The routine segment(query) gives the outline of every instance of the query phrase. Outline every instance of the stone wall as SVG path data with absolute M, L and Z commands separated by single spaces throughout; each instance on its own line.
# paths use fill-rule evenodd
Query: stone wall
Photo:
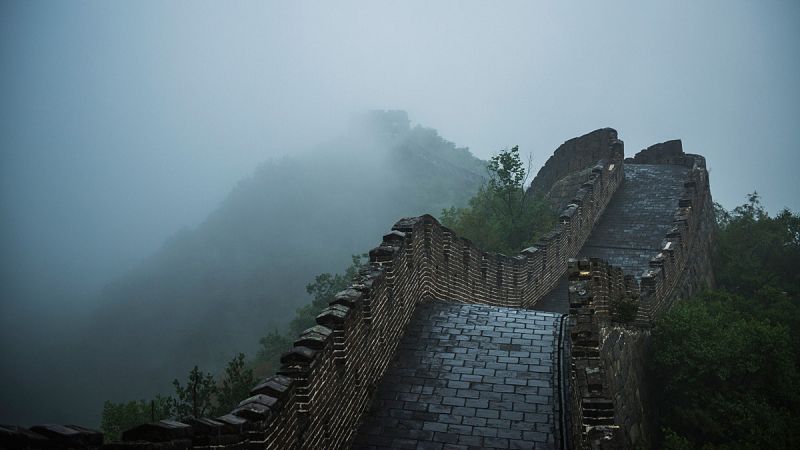
M 618 138 L 617 131 L 610 128 L 602 128 L 585 135 L 568 140 L 561 145 L 547 161 L 531 183 L 531 190 L 534 195 L 547 194 L 555 184 L 566 176 L 583 170 L 594 165 L 597 161 L 604 160 L 608 161 L 617 160 L 622 160 L 623 154 L 623 143 Z
M 317 317 L 318 326 L 303 333 L 293 349 L 282 357 L 280 374 L 265 382 L 286 385 L 279 399 L 266 393 L 246 400 L 232 414 L 255 421 L 254 427 L 260 431 L 247 435 L 247 442 L 266 448 L 343 448 L 348 446 L 363 414 L 372 400 L 372 395 L 395 353 L 397 345 L 418 302 L 436 298 L 456 302 L 515 307 L 530 307 L 551 290 L 566 270 L 566 260 L 578 251 L 622 179 L 622 168 L 620 159 L 598 164 L 569 207 L 561 214 L 559 224 L 537 244 L 515 256 L 487 253 L 477 248 L 468 240 L 460 238 L 429 215 L 399 220 L 379 246 L 370 251 L 370 263 L 350 288 L 338 294 L 335 301 Z M 254 404 L 269 405 L 260 416 L 247 414 Z
M 620 269 L 611 267 L 597 259 L 585 260 L 571 260 L 568 268 L 570 309 L 569 322 L 569 342 L 571 362 L 569 371 L 571 427 L 570 448 L 621 448 L 624 441 L 623 431 L 618 424 L 615 412 L 617 407 L 609 380 L 615 378 L 608 376 L 605 358 L 601 358 L 602 329 L 609 324 L 611 298 L 625 295 L 628 284 Z
M 652 432 L 647 411 L 647 386 L 644 366 L 649 338 L 649 330 L 620 322 L 615 316 L 612 304 L 618 298 L 638 299 L 638 286 L 632 277 L 598 259 L 570 260 L 569 275 L 571 364 L 569 373 L 570 391 L 572 448 L 648 448 Z
M 625 448 L 639 447 L 648 448 L 651 441 L 652 432 L 651 417 L 646 409 L 649 405 L 648 396 L 649 391 L 645 369 L 650 340 L 650 330 L 616 324 L 600 328 L 600 355 L 606 368 L 608 389 L 608 393 L 615 405 L 615 423 L 619 425 Z
M 631 164 L 672 164 L 685 165 L 684 162 L 686 156 L 682 148 L 682 141 L 678 139 L 655 144 L 637 153 L 634 157 L 625 159 L 625 162 Z
M 710 258 L 715 228 L 713 206 L 710 192 L 708 174 L 703 157 L 689 154 L 675 155 L 674 148 L 680 145 L 680 141 L 668 141 L 676 144 L 664 148 L 670 151 L 663 157 L 653 150 L 660 148 L 654 146 L 637 154 L 634 161 L 644 153 L 650 161 L 673 161 L 690 168 L 678 206 L 673 218 L 673 224 L 662 243 L 662 250 L 649 261 L 650 269 L 643 274 L 641 281 L 641 289 L 642 303 L 639 316 L 640 322 L 651 322 L 670 308 L 676 299 L 687 297 L 704 287 L 713 287 L 714 281 Z
M 569 174 L 556 181 L 544 196 L 544 199 L 552 209 L 559 211 L 565 208 L 570 202 L 581 185 L 587 180 L 591 173 L 591 167 L 575 172 Z
M 673 219 L 673 225 L 663 241 L 662 250 L 649 261 L 650 269 L 642 276 L 641 284 L 600 259 L 569 261 L 570 334 L 571 362 L 570 375 L 571 437 L 574 448 L 648 448 L 653 434 L 652 419 L 648 406 L 648 388 L 644 365 L 648 349 L 651 323 L 671 308 L 675 301 L 690 296 L 700 288 L 713 286 L 714 282 L 710 259 L 715 229 L 712 203 L 705 161 L 701 156 L 683 154 L 679 141 L 671 141 L 648 148 L 625 161 L 629 163 L 680 164 L 690 168 L 681 198 Z M 619 303 L 636 304 L 638 308 L 635 320 L 626 323 L 614 306 Z

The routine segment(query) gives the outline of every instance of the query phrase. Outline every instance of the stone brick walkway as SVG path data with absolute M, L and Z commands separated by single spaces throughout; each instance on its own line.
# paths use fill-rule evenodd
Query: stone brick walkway
M 354 445 L 355 449 L 469 449 L 490 448 L 545 449 L 554 448 L 557 418 L 554 376 L 560 316 L 552 313 L 477 305 L 466 305 L 436 301 L 420 304 L 406 331 L 394 360 L 378 389 L 375 402 L 359 431 Z
M 580 257 L 595 257 L 600 258 L 617 267 L 621 267 L 625 272 L 639 278 L 644 270 L 649 268 L 649 260 L 660 251 L 660 245 L 672 225 L 673 216 L 677 209 L 684 187 L 688 171 L 686 167 L 670 165 L 625 164 L 625 181 L 614 196 L 600 220 L 592 231 L 591 235 L 579 253 Z
M 688 171 L 686 167 L 670 165 L 625 164 L 625 180 L 609 203 L 603 215 L 592 231 L 587 241 L 579 252 L 577 257 L 596 257 L 624 270 L 626 274 L 634 275 L 637 279 L 649 266 L 649 260 L 659 252 L 661 243 L 672 225 L 672 218 L 678 206 Z M 567 314 L 569 307 L 567 280 L 565 276 L 555 288 L 533 307 L 538 310 Z

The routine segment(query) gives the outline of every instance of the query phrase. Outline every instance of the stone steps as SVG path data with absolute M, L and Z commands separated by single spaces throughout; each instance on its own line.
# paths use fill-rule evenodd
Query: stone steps
M 603 215 L 592 231 L 587 241 L 579 252 L 577 257 L 596 257 L 606 260 L 609 264 L 622 268 L 626 274 L 632 275 L 638 279 L 648 267 L 650 259 L 659 252 L 661 242 L 672 225 L 672 219 L 683 191 L 688 170 L 685 166 L 669 165 L 625 164 L 625 180 L 609 203 Z M 534 306 L 536 310 L 556 312 L 566 314 L 569 308 L 566 276 L 554 289 Z

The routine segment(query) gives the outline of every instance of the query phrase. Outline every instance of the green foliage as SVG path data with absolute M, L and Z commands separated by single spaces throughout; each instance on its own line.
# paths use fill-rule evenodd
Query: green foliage
M 275 372 L 280 366 L 280 355 L 291 347 L 292 341 L 287 335 L 279 333 L 277 330 L 273 330 L 260 339 L 261 347 L 257 354 L 255 363 L 259 373 L 264 374 L 270 374 Z
M 216 399 L 216 415 L 228 414 L 240 401 L 248 397 L 251 389 L 256 385 L 256 379 L 252 368 L 247 367 L 244 354 L 240 353 L 230 361 L 225 371 L 225 376 L 217 392 Z
M 476 195 L 470 199 L 467 207 L 461 208 L 452 207 L 442 211 L 442 222 L 461 236 L 471 240 L 482 249 L 509 254 L 513 254 L 532 244 L 544 233 L 552 229 L 556 220 L 556 215 L 545 202 L 526 193 L 524 187 L 528 174 L 519 156 L 519 150 L 517 145 L 509 150 L 502 151 L 491 159 L 488 166 L 489 174 L 489 183 L 480 189 Z
M 793 344 L 800 358 L 800 273 L 797 269 L 800 265 L 800 217 L 787 209 L 782 210 L 773 218 L 761 206 L 759 194 L 755 193 L 748 195 L 748 202 L 728 212 L 717 205 L 716 213 L 718 224 L 717 246 L 714 255 L 714 268 L 716 280 L 720 288 L 739 295 L 736 304 L 737 309 L 755 317 L 761 317 L 772 322 L 786 325 L 789 329 Z
M 173 382 L 177 396 L 176 403 L 176 415 L 181 418 L 188 417 L 202 417 L 210 413 L 213 407 L 213 398 L 217 391 L 216 383 L 212 374 L 203 372 L 195 365 L 189 376 L 185 387 L 176 378 Z
M 196 365 L 191 372 L 185 387 L 177 380 L 173 381 L 177 398 L 158 395 L 151 401 L 140 400 L 123 403 L 105 402 L 102 413 L 101 428 L 109 441 L 118 441 L 122 432 L 138 425 L 176 417 L 201 417 L 209 414 L 220 415 L 228 413 L 242 400 L 249 396 L 250 389 L 256 384 L 256 379 L 252 368 L 248 367 L 244 354 L 240 353 L 229 362 L 219 387 L 210 373 L 203 373 Z
M 800 265 L 800 217 L 786 208 L 774 217 L 770 217 L 760 203 L 758 193 L 748 195 L 748 202 L 735 208 L 731 213 L 718 208 L 717 217 L 719 229 L 714 263 L 716 279 L 721 288 L 747 296 L 753 295 L 767 285 L 784 292 L 789 296 L 795 298 L 800 294 L 800 273 L 797 269 Z
M 364 254 L 360 255 L 351 255 L 351 264 L 346 270 L 344 274 L 337 274 L 323 273 L 316 276 L 313 283 L 307 285 L 306 290 L 313 298 L 311 303 L 297 310 L 295 318 L 290 322 L 288 334 L 291 338 L 297 336 L 303 331 L 315 325 L 315 319 L 322 309 L 328 306 L 330 301 L 334 299 L 335 294 L 347 288 L 352 280 L 356 275 L 359 269 L 365 264 L 364 259 L 369 255 Z
M 290 322 L 289 329 L 286 334 L 281 334 L 276 329 L 260 339 L 261 347 L 257 355 L 255 363 L 261 374 L 272 373 L 279 367 L 279 361 L 281 354 L 289 349 L 294 339 L 303 331 L 315 325 L 315 318 L 334 298 L 335 294 L 347 288 L 360 269 L 366 264 L 367 253 L 360 255 L 351 255 L 351 264 L 343 274 L 337 274 L 323 273 L 316 276 L 313 283 L 309 283 L 306 287 L 306 291 L 312 296 L 312 302 L 297 310 L 295 318 Z
M 635 320 L 639 306 L 639 301 L 637 298 L 625 297 L 620 298 L 615 298 L 611 304 L 612 312 L 617 321 L 626 323 Z
M 654 328 L 651 366 L 653 386 L 658 386 L 656 397 L 662 423 L 691 442 L 742 448 L 792 448 L 791 443 L 800 443 L 794 430 L 800 423 L 796 412 L 800 395 L 795 357 L 787 328 L 737 311 L 734 306 L 739 301 L 731 293 L 708 292 L 676 306 Z
M 154 399 L 147 401 L 143 400 L 118 403 L 106 401 L 103 407 L 101 422 L 101 428 L 106 440 L 112 442 L 119 441 L 122 432 L 126 430 L 142 424 L 170 418 L 174 415 L 174 398 L 157 395 Z
M 515 146 L 508 150 L 502 151 L 497 155 L 491 158 L 488 166 L 488 170 L 490 174 L 489 185 L 490 190 L 494 192 L 501 197 L 502 201 L 511 209 L 515 209 L 513 204 L 518 201 L 515 197 L 517 193 L 523 186 L 523 182 L 526 177 L 526 171 L 519 155 L 519 147 Z
M 671 429 L 667 428 L 663 430 L 664 436 L 662 446 L 665 450 L 692 450 L 693 446 L 691 442 L 687 439 L 680 436 Z
M 799 448 L 800 444 L 800 302 L 797 295 L 800 285 L 796 268 L 800 262 L 800 220 L 787 209 L 772 218 L 760 205 L 758 194 L 748 195 L 748 202 L 729 212 L 716 205 L 718 229 L 714 260 L 715 275 L 721 290 L 704 293 L 676 306 L 659 321 L 654 329 L 649 364 L 659 418 L 664 429 L 662 447 L 670 448 Z

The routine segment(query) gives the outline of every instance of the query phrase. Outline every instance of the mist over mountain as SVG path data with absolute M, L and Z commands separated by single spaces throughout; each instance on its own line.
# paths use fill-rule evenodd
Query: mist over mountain
M 13 422 L 46 421 L 96 423 L 104 399 L 119 401 L 147 397 L 171 390 L 170 380 L 183 377 L 194 364 L 217 373 L 237 351 L 254 352 L 261 336 L 274 329 L 282 330 L 297 308 L 310 301 L 304 287 L 320 272 L 340 272 L 350 263 L 350 255 L 366 252 L 399 217 L 438 212 L 449 206 L 464 204 L 483 183 L 487 164 L 443 138 L 433 129 L 410 125 L 405 111 L 375 111 L 355 118 L 347 135 L 304 152 L 261 164 L 249 178 L 241 180 L 222 203 L 196 229 L 184 229 L 167 239 L 161 249 L 128 273 L 109 283 L 100 294 L 99 307 L 86 317 L 76 318 L 57 336 L 39 344 L 38 358 L 23 358 L 20 367 L 2 373 L 7 382 L 22 373 L 49 373 L 22 390 L 7 389 L 14 383 L 3 383 L 3 420 Z
M 800 185 L 797 180 L 800 104 L 800 1 L 548 2 L 539 1 L 377 2 L 342 0 L 335 2 L 197 1 L 80 2 L 0 2 L 0 288 L 0 423 L 24 425 L 55 423 L 97 426 L 104 400 L 120 402 L 173 392 L 172 379 L 185 379 L 192 365 L 216 374 L 240 350 L 252 357 L 262 335 L 285 328 L 296 308 L 310 301 L 304 287 L 320 272 L 342 272 L 355 254 L 371 249 L 398 218 L 463 204 L 483 183 L 487 165 L 451 139 L 486 161 L 501 148 L 517 145 L 536 171 L 565 139 L 608 125 L 620 131 L 629 155 L 656 142 L 680 138 L 687 151 L 705 156 L 715 200 L 731 212 L 756 190 L 773 217 L 783 207 L 800 210 Z M 768 249 L 750 232 L 732 236 L 730 241 Z M 417 126 L 401 111 L 382 111 L 347 120 L 354 111 L 403 107 Z M 793 317 L 776 308 L 774 317 Z

